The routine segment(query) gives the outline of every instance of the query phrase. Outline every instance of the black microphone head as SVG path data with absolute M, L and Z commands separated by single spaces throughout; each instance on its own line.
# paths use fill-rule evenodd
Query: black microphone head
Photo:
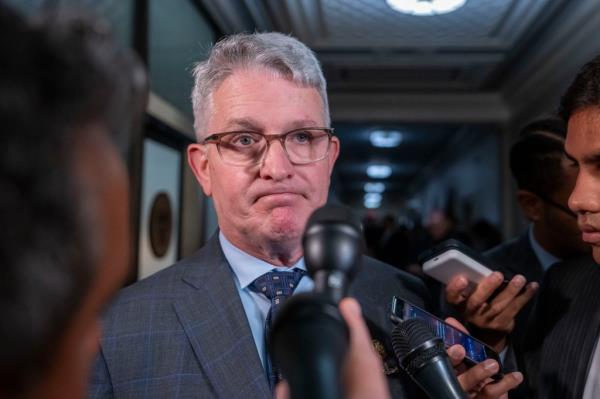
M 314 211 L 308 220 L 305 230 L 305 236 L 313 226 L 324 224 L 346 224 L 360 234 L 362 234 L 362 225 L 361 221 L 355 213 L 348 207 L 341 205 L 331 204 L 327 204 Z
M 447 356 L 445 350 L 443 342 L 440 338 L 436 336 L 433 332 L 423 321 L 416 319 L 411 319 L 400 322 L 392 331 L 392 345 L 397 358 L 399 359 L 401 367 L 410 375 L 421 368 L 423 364 L 435 357 L 442 356 Z
M 316 210 L 308 220 L 302 241 L 306 266 L 309 273 L 314 279 L 315 273 L 322 271 L 343 273 L 347 279 L 354 277 L 359 268 L 360 258 L 364 250 L 364 239 L 361 222 L 351 209 L 345 206 L 328 204 Z

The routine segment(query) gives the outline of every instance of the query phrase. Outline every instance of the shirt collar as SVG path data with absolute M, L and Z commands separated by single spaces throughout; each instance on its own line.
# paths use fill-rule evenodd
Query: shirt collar
M 224 235 L 221 230 L 219 232 L 219 241 L 224 254 L 230 266 L 242 289 L 246 288 L 250 284 L 258 277 L 275 269 L 279 271 L 289 271 L 294 268 L 306 270 L 303 257 L 291 267 L 276 266 L 250 255 L 233 245 Z
M 536 239 L 533 233 L 533 225 L 529 225 L 528 234 L 531 246 L 534 252 L 544 271 L 548 270 L 553 264 L 561 261 L 561 259 L 557 257 L 550 253 L 542 247 Z

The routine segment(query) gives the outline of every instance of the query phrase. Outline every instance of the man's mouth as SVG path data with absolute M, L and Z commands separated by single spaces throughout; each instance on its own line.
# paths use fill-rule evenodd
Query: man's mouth
M 291 191 L 275 191 L 271 192 L 265 192 L 261 193 L 256 197 L 256 201 L 263 200 L 286 203 L 295 199 L 301 194 Z
M 581 223 L 581 221 L 578 225 L 582 233 L 582 240 L 587 243 L 592 244 L 600 244 L 600 230 L 594 226 L 588 223 Z

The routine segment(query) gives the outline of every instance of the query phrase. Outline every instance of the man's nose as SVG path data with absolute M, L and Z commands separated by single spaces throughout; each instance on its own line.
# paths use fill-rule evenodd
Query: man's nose
M 576 213 L 585 213 L 589 212 L 594 213 L 600 212 L 600 179 L 594 179 L 594 177 L 584 172 L 580 171 L 577 178 L 575 186 L 568 200 L 568 205 L 571 210 Z
M 293 177 L 294 171 L 294 166 L 291 162 L 280 140 L 272 140 L 266 149 L 260 168 L 260 174 L 263 179 L 272 179 L 278 181 Z

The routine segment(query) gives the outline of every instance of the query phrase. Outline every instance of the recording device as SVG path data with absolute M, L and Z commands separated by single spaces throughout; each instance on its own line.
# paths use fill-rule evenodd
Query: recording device
M 340 399 L 344 398 L 341 380 L 342 362 L 348 347 L 349 331 L 336 305 L 347 293 L 349 283 L 359 269 L 364 246 L 362 229 L 360 221 L 346 206 L 327 205 L 315 211 L 309 219 L 303 237 L 304 260 L 309 274 L 315 282 L 314 292 L 295 295 L 289 298 L 278 313 L 268 340 L 270 352 L 275 364 L 283 373 L 289 384 L 292 399 Z
M 469 281 L 471 289 L 475 287 L 483 278 L 489 276 L 493 271 L 484 265 L 490 261 L 484 259 L 481 255 L 458 240 L 452 239 L 445 241 L 430 249 L 425 251 L 419 255 L 418 260 L 422 267 L 423 273 L 447 285 L 454 276 L 462 275 Z M 509 281 L 505 279 L 500 287 L 493 292 L 487 300 L 491 301 L 505 288 Z
M 401 366 L 406 372 L 431 399 L 467 399 L 468 397 L 459 384 L 446 352 L 442 339 L 434 335 L 430 329 L 423 321 L 416 319 L 411 319 L 398 322 L 392 332 L 392 346 Z
M 394 323 L 399 323 L 410 320 L 418 320 L 425 324 L 436 336 L 440 338 L 446 348 L 458 344 L 464 347 L 466 354 L 464 363 L 469 367 L 488 359 L 492 359 L 497 361 L 501 369 L 502 363 L 497 352 L 484 343 L 454 327 L 413 304 L 397 297 L 392 297 L 391 312 L 390 317 Z M 499 381 L 503 376 L 501 370 L 491 378 Z

